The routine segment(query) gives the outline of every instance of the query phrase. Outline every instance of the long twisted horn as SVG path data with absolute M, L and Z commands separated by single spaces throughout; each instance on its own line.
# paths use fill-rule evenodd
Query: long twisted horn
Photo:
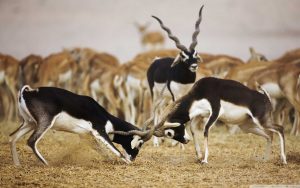
M 150 131 L 142 131 L 136 130 L 132 130 L 127 132 L 123 131 L 113 131 L 108 133 L 111 134 L 118 134 L 124 136 L 137 135 L 141 137 L 145 137 L 148 133 Z
M 165 100 L 166 99 L 162 97 L 162 93 L 160 96 L 161 100 L 156 101 L 156 103 L 154 105 L 153 114 L 155 114 L 155 113 L 157 109 L 160 104 L 164 104 Z M 149 118 L 149 119 L 145 121 L 144 125 L 142 127 L 143 130 L 147 130 L 148 126 L 152 124 L 154 120 L 154 115 L 153 116 Z
M 123 131 L 113 131 L 108 134 L 117 134 L 125 136 L 133 135 L 137 135 L 141 137 L 145 142 L 149 140 L 152 136 L 153 135 L 160 137 L 164 136 L 163 135 L 163 133 L 161 129 L 160 129 L 164 124 L 164 123 L 173 112 L 177 109 L 179 105 L 181 100 L 179 99 L 166 107 L 160 121 L 157 125 L 152 126 L 151 129 L 146 130 L 142 131 L 138 130 L 132 130 L 127 132 Z M 143 127 L 146 128 L 153 122 L 154 118 L 155 117 L 151 117 L 144 123 Z M 162 101 L 158 102 L 159 103 Z M 157 103 L 156 105 L 158 105 Z
M 133 130 L 129 131 L 112 131 L 108 133 L 111 134 L 117 134 L 125 136 L 133 135 L 137 135 L 141 137 L 146 137 L 146 135 L 148 135 L 150 131 L 150 130 Z M 146 128 L 147 127 L 154 121 L 154 117 L 152 117 L 147 120 L 146 121 L 143 126 L 144 127 Z
M 172 34 L 170 29 L 166 27 L 163 23 L 158 17 L 154 16 L 151 17 L 155 18 L 158 21 L 162 29 L 166 31 L 168 35 L 169 38 L 175 42 L 177 48 L 183 51 L 188 51 L 186 47 L 180 43 L 179 39 Z
M 179 99 L 174 102 L 170 104 L 164 109 L 164 113 L 161 116 L 160 122 L 156 125 L 153 127 L 155 127 L 155 131 L 159 130 L 164 124 L 166 120 L 170 117 L 171 114 L 177 110 L 180 104 L 181 100 L 181 98 Z
M 143 140 L 147 141 L 148 140 L 154 135 L 158 137 L 163 137 L 164 135 L 163 129 L 161 129 L 161 128 L 170 115 L 171 114 L 177 109 L 180 103 L 178 102 L 180 101 L 176 101 L 171 104 L 168 105 L 164 110 L 164 112 L 160 121 L 157 125 L 154 125 L 149 131 L 148 129 L 148 133 Z
M 205 5 L 202 5 L 199 12 L 199 17 L 197 21 L 196 22 L 195 27 L 195 31 L 192 36 L 192 42 L 189 48 L 191 52 L 193 49 L 194 51 L 195 46 L 196 48 L 197 42 L 197 37 L 200 31 L 199 26 L 201 22 L 202 18 L 202 10 L 204 6 Z
M 165 122 L 174 111 L 178 109 L 181 99 L 178 99 L 178 100 L 168 105 L 164 110 L 164 112 L 160 121 L 157 125 L 152 126 L 150 130 L 148 130 L 147 134 L 143 140 L 147 141 L 148 140 L 154 135 L 158 137 L 160 137 L 164 136 L 164 133 L 162 129 L 161 128 L 164 124 Z

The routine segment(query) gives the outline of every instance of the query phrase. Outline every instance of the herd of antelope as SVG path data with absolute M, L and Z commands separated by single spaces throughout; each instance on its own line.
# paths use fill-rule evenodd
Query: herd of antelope
M 10 135 L 11 148 L 14 164 L 20 165 L 16 150 L 16 143 L 22 136 L 33 131 L 28 140 L 28 144 L 39 159 L 45 164 L 48 164 L 37 149 L 37 143 L 50 128 L 79 134 L 90 134 L 99 142 L 104 144 L 116 155 L 127 163 L 134 160 L 143 144 L 154 136 L 154 145 L 159 146 L 158 136 L 172 139 L 184 144 L 188 143 L 193 136 L 197 158 L 204 163 L 208 163 L 208 137 L 210 128 L 217 122 L 221 122 L 228 127 L 239 127 L 242 131 L 264 137 L 267 142 L 265 158 L 269 158 L 274 133 L 278 134 L 280 139 L 280 155 L 282 162 L 286 164 L 284 129 L 291 129 L 290 133 L 298 136 L 300 128 L 300 97 L 297 92 L 300 85 L 300 49 L 292 50 L 273 60 L 269 60 L 263 55 L 250 48 L 250 57 L 247 63 L 238 58 L 227 55 L 215 55 L 197 52 L 196 48 L 200 25 L 202 18 L 202 5 L 196 22 L 191 44 L 188 49 L 157 16 L 152 16 L 159 23 L 161 27 L 175 43 L 177 49 L 162 49 L 150 50 L 139 54 L 129 62 L 120 63 L 118 59 L 111 54 L 97 52 L 88 48 L 67 49 L 44 58 L 38 55 L 31 54 L 20 61 L 9 55 L 0 54 L 0 116 L 2 121 L 12 121 L 20 117 L 23 121 L 21 126 Z M 160 33 L 151 33 L 157 37 L 145 37 L 144 31 L 146 26 L 139 28 L 143 35 L 142 44 L 152 44 L 163 43 L 164 39 Z M 204 158 L 202 155 L 199 140 L 201 127 L 204 133 Z M 121 145 L 124 150 L 124 154 L 114 146 L 113 142 Z

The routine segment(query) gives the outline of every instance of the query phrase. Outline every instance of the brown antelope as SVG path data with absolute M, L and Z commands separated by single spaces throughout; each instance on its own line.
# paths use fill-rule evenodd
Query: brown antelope
M 264 62 L 266 63 L 256 62 L 253 61 L 251 62 L 237 66 L 233 68 L 229 71 L 225 77 L 227 79 L 229 79 L 241 82 L 242 83 L 245 85 L 247 85 L 247 83 L 252 75 L 252 74 L 256 72 L 264 69 L 273 64 L 273 62 Z
M 75 61 L 78 63 L 78 70 L 81 72 L 89 72 L 91 68 L 92 65 L 93 69 L 98 68 L 98 63 L 101 69 L 103 67 L 103 63 L 106 65 L 119 65 L 119 60 L 114 56 L 108 53 L 104 52 L 98 52 L 89 48 L 73 48 L 69 49 L 65 49 L 65 51 L 69 53 L 74 60 Z
M 82 94 L 86 94 L 86 95 L 91 93 L 90 89 L 91 89 L 89 85 L 92 80 L 91 79 L 91 75 L 94 71 L 99 72 L 98 69 L 102 69 L 103 70 L 107 66 L 108 70 L 109 68 L 114 66 L 118 67 L 119 65 L 119 60 L 111 54 L 103 52 L 98 52 L 89 48 L 70 48 L 72 49 L 68 49 L 64 50 L 67 51 L 71 56 L 76 63 L 77 63 L 78 67 L 76 74 L 76 78 L 77 78 L 75 82 L 73 82 L 74 87 L 77 87 L 82 85 L 82 83 L 85 83 L 85 87 L 81 87 L 79 91 L 78 92 Z
M 153 49 L 158 48 L 163 46 L 165 42 L 165 39 L 162 33 L 158 31 L 147 31 L 148 27 L 149 27 L 150 23 L 147 23 L 143 25 L 138 23 L 135 23 L 135 25 L 137 28 L 141 36 L 141 43 L 143 47 L 147 47 L 149 49 Z
M 214 77 L 223 78 L 225 77 L 230 70 L 234 68 L 244 64 L 244 63 L 242 60 L 235 57 L 230 56 L 226 55 L 218 55 L 204 54 L 200 54 L 202 58 L 203 55 L 203 66 L 206 68 L 211 70 L 213 74 Z
M 58 53 L 52 54 L 45 58 L 39 69 L 38 73 L 38 77 L 39 81 L 38 84 L 41 86 L 54 86 L 61 87 L 69 89 L 71 89 L 72 85 L 72 76 L 76 74 L 77 69 L 77 65 L 75 61 L 72 58 L 69 53 L 65 52 L 60 52 Z
M 19 61 L 10 55 L 0 54 L 0 84 L 1 90 L 0 95 L 1 101 L 2 99 L 1 105 L 3 109 L 4 121 L 10 120 L 9 121 L 13 120 L 16 116 L 17 103 L 15 97 L 17 94 L 18 87 L 19 73 Z
M 19 83 L 23 86 L 25 84 L 29 84 L 33 86 L 36 86 L 39 81 L 38 78 L 38 72 L 40 67 L 43 62 L 43 58 L 41 56 L 32 54 L 30 55 L 29 55 L 20 61 L 21 78 L 21 82 L 23 82 L 24 83 Z
M 262 70 L 271 65 L 275 62 L 271 61 L 268 61 L 266 57 L 263 55 L 255 51 L 254 48 L 250 47 L 249 49 L 250 53 L 250 57 L 246 64 L 245 63 L 235 67 L 232 67 L 226 75 L 225 78 L 241 82 L 242 83 L 245 85 L 247 85 L 247 83 L 252 75 L 254 73 L 257 71 Z
M 101 69 L 100 66 L 96 69 L 95 70 L 91 67 L 93 71 L 89 72 L 85 78 L 85 79 L 82 84 L 83 88 L 82 86 L 83 91 L 88 91 L 89 96 L 90 95 L 103 106 L 105 107 L 113 113 L 111 114 L 117 115 L 118 113 L 118 109 L 120 109 L 120 102 L 116 94 L 113 83 L 115 75 L 116 75 L 120 66 L 113 66 L 105 65 L 105 63 L 102 63 L 103 65 Z

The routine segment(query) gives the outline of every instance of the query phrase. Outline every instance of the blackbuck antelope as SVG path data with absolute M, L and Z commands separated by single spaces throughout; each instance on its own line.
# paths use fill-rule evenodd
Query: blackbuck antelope
M 166 31 L 170 39 L 174 41 L 176 46 L 181 52 L 174 58 L 170 57 L 155 59 L 147 71 L 147 78 L 152 99 L 152 101 L 156 101 L 160 94 L 164 94 L 165 87 L 167 87 L 169 93 L 165 94 L 165 97 L 171 96 L 173 101 L 182 96 L 191 88 L 193 84 L 196 80 L 196 74 L 198 67 L 198 62 L 202 62 L 201 58 L 196 51 L 195 48 L 197 44 L 197 37 L 200 31 L 199 26 L 201 22 L 202 18 L 202 13 L 203 5 L 200 9 L 198 18 L 195 25 L 195 30 L 192 36 L 192 42 L 188 50 L 184 45 L 182 45 L 177 37 L 172 34 L 170 29 L 166 27 L 160 19 L 155 16 L 151 16 L 158 21 L 162 29 Z M 154 137 L 154 145 L 157 146 L 159 145 L 159 141 Z M 156 111 L 154 117 L 155 117 L 155 121 L 157 124 L 157 114 L 160 112 Z
M 191 90 L 187 94 L 176 101 L 168 107 L 166 114 L 161 119 L 160 123 L 154 127 L 159 127 L 165 124 L 173 124 L 173 130 L 167 133 L 167 137 L 172 138 L 181 134 L 174 128 L 184 127 L 184 124 L 197 116 L 204 118 L 208 118 L 204 127 L 204 140 L 205 154 L 202 163 L 207 163 L 208 155 L 208 137 L 209 131 L 212 126 L 218 120 L 222 121 L 228 124 L 238 124 L 243 131 L 247 133 L 252 133 L 266 138 L 267 142 L 265 157 L 267 160 L 271 151 L 271 145 L 274 132 L 278 134 L 280 138 L 281 158 L 283 163 L 286 164 L 285 145 L 283 127 L 273 123 L 271 116 L 272 106 L 267 93 L 263 89 L 261 93 L 255 90 L 252 90 L 238 82 L 231 80 L 220 79 L 211 77 L 207 77 L 196 82 Z M 191 129 L 194 140 L 197 157 L 201 160 L 202 156 L 199 144 L 199 136 L 200 132 L 199 127 L 195 125 L 191 125 Z
M 173 100 L 176 100 L 174 93 L 178 94 L 183 88 L 183 86 L 191 85 L 195 82 L 196 78 L 196 73 L 198 66 L 198 62 L 201 62 L 201 58 L 195 50 L 197 43 L 197 37 L 200 31 L 199 26 L 202 19 L 202 13 L 203 5 L 199 12 L 199 17 L 195 25 L 195 31 L 192 38 L 193 40 L 188 50 L 182 43 L 180 43 L 179 39 L 172 34 L 170 29 L 165 26 L 161 20 L 157 17 L 153 16 L 160 24 L 163 30 L 167 32 L 169 38 L 175 42 L 177 48 L 182 51 L 174 58 L 166 58 L 156 59 L 151 65 L 147 71 L 147 77 L 152 97 L 153 98 L 154 89 L 162 90 L 158 85 L 163 85 L 167 84 L 168 89 L 172 96 Z
M 40 140 L 49 129 L 80 134 L 89 134 L 93 136 L 97 142 L 102 143 L 117 156 L 127 163 L 129 163 L 136 158 L 140 148 L 147 139 L 146 137 L 138 136 L 143 131 L 129 123 L 118 118 L 110 114 L 93 99 L 91 97 L 78 95 L 63 89 L 51 87 L 40 87 L 36 89 L 32 89 L 26 84 L 20 91 L 18 95 L 18 105 L 20 114 L 23 118 L 23 122 L 19 128 L 10 135 L 11 150 L 14 164 L 19 165 L 20 163 L 17 155 L 16 146 L 16 142 L 28 132 L 33 131 L 27 142 L 32 149 L 37 158 L 47 165 L 47 162 L 37 149 L 37 145 Z M 114 142 L 121 145 L 125 151 L 125 156 L 116 148 L 112 142 Z M 114 131 L 131 132 L 129 136 L 120 135 L 112 133 Z

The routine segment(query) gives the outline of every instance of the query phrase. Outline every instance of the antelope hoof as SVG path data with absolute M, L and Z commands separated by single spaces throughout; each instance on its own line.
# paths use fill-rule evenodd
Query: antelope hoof
M 16 162 L 15 161 L 14 166 L 19 167 L 20 166 L 20 162 Z
M 282 162 L 285 166 L 287 163 L 286 158 L 282 158 L 284 157 L 280 158 L 282 159 Z
M 201 164 L 208 164 L 207 160 L 203 160 L 202 159 Z

